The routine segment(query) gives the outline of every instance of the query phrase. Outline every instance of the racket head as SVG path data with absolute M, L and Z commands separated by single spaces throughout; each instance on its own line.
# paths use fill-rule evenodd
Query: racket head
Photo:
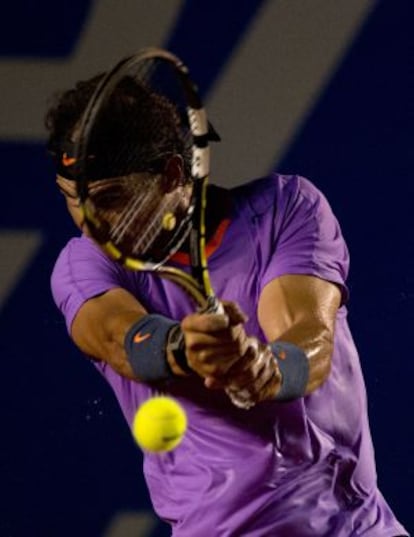
M 86 226 L 92 236 L 112 258 L 135 270 L 155 270 L 160 268 L 180 247 L 191 231 L 197 235 L 197 251 L 193 250 L 190 255 L 200 274 L 195 276 L 202 288 L 205 271 L 200 265 L 206 265 L 203 251 L 205 191 L 209 173 L 209 124 L 196 87 L 190 78 L 187 67 L 173 53 L 157 48 L 147 48 L 119 62 L 101 79 L 72 135 L 74 146 L 73 153 L 77 187 Z

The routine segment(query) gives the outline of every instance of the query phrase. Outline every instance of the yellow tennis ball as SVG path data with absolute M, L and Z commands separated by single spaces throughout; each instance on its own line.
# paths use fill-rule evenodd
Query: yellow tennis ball
M 177 447 L 182 440 L 187 428 L 187 419 L 185 411 L 177 401 L 167 396 L 159 396 L 148 399 L 140 406 L 135 415 L 132 426 L 132 432 L 135 439 L 139 446 L 143 449 L 150 452 L 159 452 L 170 451 Z

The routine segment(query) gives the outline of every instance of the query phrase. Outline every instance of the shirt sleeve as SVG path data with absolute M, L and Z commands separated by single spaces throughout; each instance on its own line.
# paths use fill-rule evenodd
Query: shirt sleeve
M 84 302 L 109 290 L 121 286 L 122 278 L 119 267 L 104 254 L 88 237 L 72 238 L 61 252 L 55 264 L 51 277 L 51 289 L 55 303 L 64 316 L 68 332 L 70 332 L 72 323 L 79 309 Z
M 271 229 L 272 237 L 269 243 L 269 251 L 266 256 L 267 261 L 261 283 L 263 287 L 272 280 L 285 274 L 301 274 L 315 276 L 334 283 L 340 287 L 342 292 L 342 303 L 346 302 L 348 295 L 346 283 L 349 267 L 349 253 L 339 225 L 325 196 L 309 181 L 301 177 L 284 177 L 277 182 L 275 210 Z

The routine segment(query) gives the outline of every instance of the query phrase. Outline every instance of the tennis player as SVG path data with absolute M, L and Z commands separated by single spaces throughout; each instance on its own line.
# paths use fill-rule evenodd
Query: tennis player
M 108 258 L 88 236 L 79 209 L 71 148 L 79 120 L 98 79 L 93 78 L 62 94 L 47 114 L 46 123 L 50 133 L 49 146 L 57 164 L 57 185 L 65 197 L 70 215 L 83 232 L 69 241 L 57 259 L 51 280 L 54 299 L 65 318 L 70 337 L 112 387 L 129 425 L 137 408 L 146 399 L 161 391 L 177 398 L 188 414 L 189 429 L 181 445 L 171 453 L 144 455 L 144 473 L 156 514 L 171 525 L 174 537 L 266 537 L 392 537 L 408 535 L 377 488 L 374 452 L 369 428 L 365 387 L 358 354 L 347 323 L 347 279 L 349 256 L 339 225 L 324 195 L 304 177 L 275 173 L 230 190 L 210 185 L 207 230 L 209 268 L 214 289 L 225 305 L 224 315 L 194 313 L 194 306 L 179 287 L 150 273 L 129 272 Z M 165 157 L 163 173 L 168 192 L 181 196 L 183 205 L 188 203 L 188 179 L 181 154 Z M 247 410 L 234 406 L 223 389 L 230 385 L 249 397 L 254 406 Z M 189 262 L 185 244 L 171 263 L 184 269 Z M 185 335 L 185 353 L 174 346 L 177 325 Z M 112 132 L 103 128 L 102 139 L 109 140 Z M 103 168 L 96 184 L 108 176 Z M 142 114 L 137 100 L 134 113 Z

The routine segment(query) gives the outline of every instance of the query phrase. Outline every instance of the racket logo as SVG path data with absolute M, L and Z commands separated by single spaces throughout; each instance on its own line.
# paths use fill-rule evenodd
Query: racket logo
M 133 341 L 135 343 L 140 343 L 151 337 L 151 335 L 150 333 L 142 334 L 139 332 L 134 336 Z

